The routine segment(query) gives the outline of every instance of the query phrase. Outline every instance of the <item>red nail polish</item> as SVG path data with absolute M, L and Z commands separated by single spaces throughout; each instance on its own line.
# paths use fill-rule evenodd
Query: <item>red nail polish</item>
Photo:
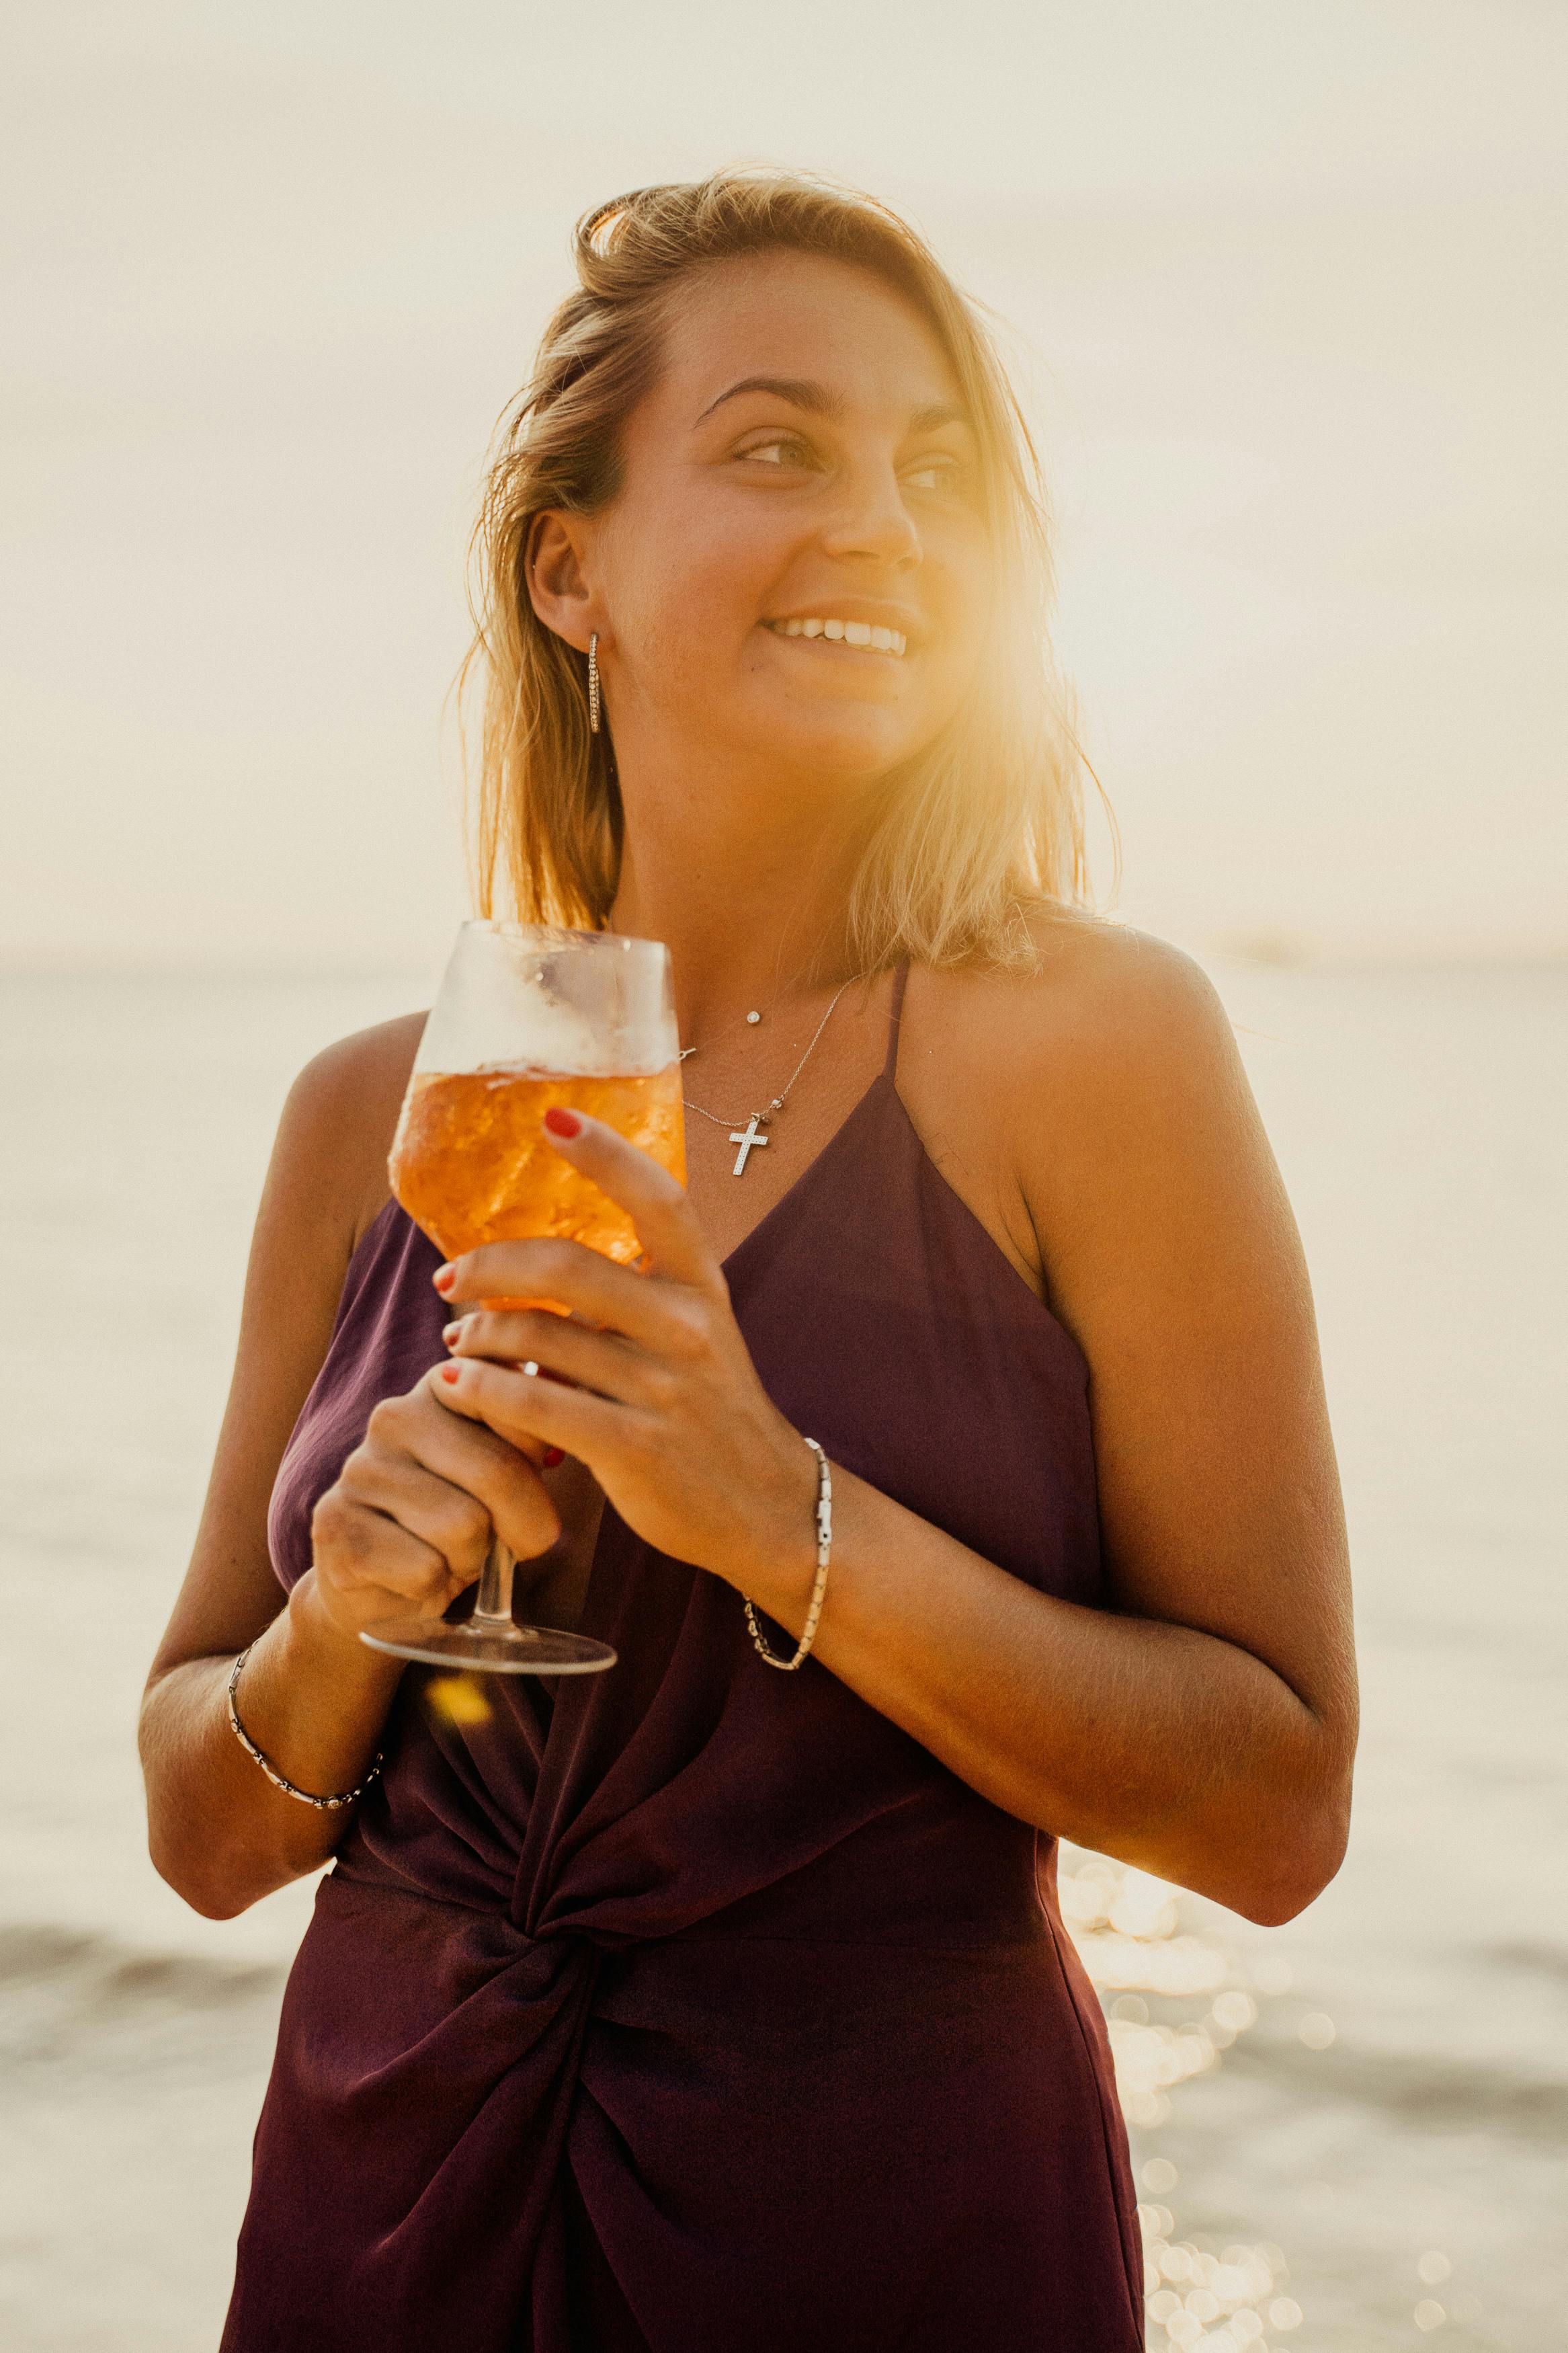
M 546 1448 L 542 1456 L 542 1468 L 552 1469 L 558 1466 L 564 1459 L 564 1449 L 553 1445 Z
M 449 1293 L 454 1285 L 456 1278 L 454 1267 L 448 1263 L 439 1268 L 432 1278 L 435 1288 L 444 1296 Z
M 581 1131 L 583 1121 L 579 1114 L 563 1106 L 551 1106 L 544 1113 L 543 1124 L 549 1132 L 564 1139 L 574 1139 Z
M 460 1377 L 461 1367 L 455 1364 L 448 1364 L 439 1368 L 439 1377 L 442 1381 L 448 1384 L 455 1384 Z
M 445 1344 L 449 1347 L 455 1345 L 462 1332 L 462 1322 L 459 1318 L 443 1328 L 442 1337 Z

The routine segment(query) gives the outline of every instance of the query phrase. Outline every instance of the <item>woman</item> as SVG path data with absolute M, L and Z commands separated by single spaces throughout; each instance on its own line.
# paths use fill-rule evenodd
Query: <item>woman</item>
M 258 1222 L 234 1391 L 193 1567 L 151 1678 L 143 1728 L 154 1860 L 197 1909 L 224 1917 L 336 1854 L 289 1987 L 225 2347 L 297 2348 L 939 2348 L 1130 2353 L 1142 2342 L 1131 2191 L 1100 2019 L 1056 1913 L 1052 1841 L 1062 1834 L 1276 1923 L 1325 1885 L 1345 1840 L 1354 1709 L 1343 1541 L 1307 1284 L 1290 1220 L 1217 1004 L 1181 956 L 1078 911 L 1076 771 L 1049 726 L 1038 654 L 1045 564 L 1026 441 L 983 330 L 913 233 L 867 200 L 802 180 L 738 174 L 627 197 L 584 225 L 578 269 L 491 474 L 485 508 L 483 880 L 522 914 L 664 938 L 672 950 L 689 1112 L 688 1191 L 604 1126 L 560 1122 L 554 1145 L 632 1214 L 649 1261 L 639 1275 L 568 1243 L 499 1243 L 447 1266 L 386 1195 L 385 1155 L 422 1022 L 395 1021 L 321 1055 L 289 1097 Z M 616 1670 L 555 1687 L 491 1678 L 478 1706 L 356 1641 L 378 1617 L 444 1610 L 477 1577 L 492 1528 L 523 1558 L 526 1614 L 612 1640 Z M 826 1449 L 834 1516 L 822 1582 L 811 1437 Z M 508 1295 L 564 1302 L 574 1317 L 479 1309 Z

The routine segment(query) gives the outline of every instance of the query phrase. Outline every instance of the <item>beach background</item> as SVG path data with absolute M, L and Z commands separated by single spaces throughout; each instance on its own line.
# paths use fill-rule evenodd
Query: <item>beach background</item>
M 196 2353 L 216 2344 L 283 1973 L 310 1907 L 304 1886 L 221 1926 L 187 1914 L 146 1863 L 132 1728 L 141 1683 L 186 1556 L 228 1374 L 249 1225 L 280 1099 L 299 1064 L 334 1036 L 426 1001 L 463 902 L 455 750 L 442 700 L 463 644 L 462 549 L 486 436 L 564 278 L 569 221 L 616 189 L 760 154 L 844 172 L 910 209 L 1013 333 L 1058 507 L 1062 652 L 1124 839 L 1118 912 L 1192 948 L 1231 1013 L 1308 1243 L 1354 1544 L 1367 1718 L 1350 1858 L 1319 1903 L 1276 1932 L 1069 1855 L 1067 1903 L 1110 2013 L 1145 2203 L 1154 2346 L 1369 2353 L 1427 2343 L 1549 2353 L 1568 2339 L 1568 1740 L 1564 1305 L 1568 1293 L 1568 800 L 1560 670 L 1568 579 L 1568 476 L 1558 413 L 1568 353 L 1568 16 L 1530 1 L 1070 6 L 798 5 L 769 21 L 691 0 L 676 17 L 611 0 L 592 17 L 525 6 L 61 5 L 11 27 L 0 101 L 7 226 L 0 291 L 21 327 L 0 363 L 0 670 L 7 802 L 0 886 L 0 1550 L 7 1641 L 0 1760 L 0 2340 L 22 2353 Z

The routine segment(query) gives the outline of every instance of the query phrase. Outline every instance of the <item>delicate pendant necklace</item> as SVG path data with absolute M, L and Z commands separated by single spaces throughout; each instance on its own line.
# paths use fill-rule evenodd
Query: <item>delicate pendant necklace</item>
M 683 1097 L 685 1108 L 720 1126 L 730 1128 L 729 1140 L 740 1147 L 731 1173 L 736 1178 L 743 1176 L 750 1153 L 769 1144 L 769 1136 L 760 1132 L 773 1114 L 784 1109 L 788 1096 L 816 1046 L 842 995 L 852 983 L 847 979 L 834 995 L 803 1056 L 779 1094 L 771 1100 L 766 1109 L 753 1112 L 746 1123 L 726 1119 Z M 760 1021 L 761 1014 L 752 1012 L 746 1016 L 749 1025 Z M 681 1050 L 680 1061 L 698 1050 L 694 1046 Z
M 754 1026 L 760 1024 L 763 1018 L 762 1011 L 753 1009 L 747 1012 L 744 1018 L 748 1026 Z M 677 1060 L 681 1063 L 700 1050 L 695 1044 L 679 1050 Z

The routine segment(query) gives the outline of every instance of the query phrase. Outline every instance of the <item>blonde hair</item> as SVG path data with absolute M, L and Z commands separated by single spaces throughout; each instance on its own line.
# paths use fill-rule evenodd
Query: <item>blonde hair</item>
M 783 250 L 832 258 L 877 274 L 911 302 L 938 337 L 977 433 L 995 570 L 987 658 L 974 689 L 936 740 L 875 795 L 847 913 L 855 968 L 879 969 L 901 956 L 942 965 L 980 956 L 1009 964 L 1033 959 L 1026 914 L 1044 901 L 1081 905 L 1086 894 L 1080 754 L 1050 677 L 1045 630 L 1051 583 L 1047 521 L 1037 451 L 990 333 L 913 228 L 868 196 L 812 177 L 770 171 L 726 171 L 700 183 L 649 186 L 600 206 L 579 221 L 574 248 L 578 283 L 547 324 L 531 379 L 501 423 L 473 540 L 475 635 L 459 685 L 482 680 L 483 705 L 473 842 L 475 894 L 480 912 L 594 929 L 605 924 L 616 889 L 624 818 L 609 733 L 589 731 L 586 659 L 535 616 L 526 585 L 535 517 L 549 509 L 590 513 L 614 500 L 620 483 L 620 427 L 658 374 L 662 340 L 680 282 L 710 263 Z

